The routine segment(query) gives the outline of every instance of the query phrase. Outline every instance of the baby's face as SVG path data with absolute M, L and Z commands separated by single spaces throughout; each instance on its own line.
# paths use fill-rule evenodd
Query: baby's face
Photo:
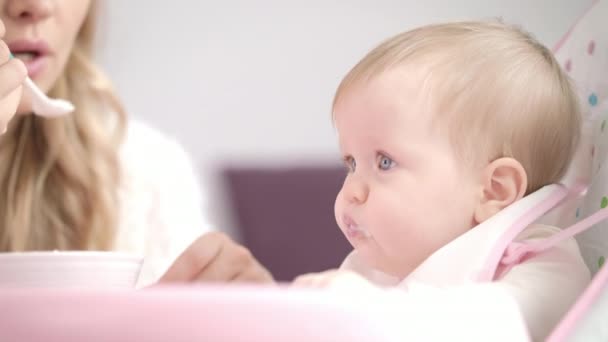
M 433 114 L 426 109 L 418 93 L 419 80 L 402 70 L 388 71 L 364 84 L 355 85 L 340 97 L 334 109 L 335 121 L 339 137 L 340 149 L 349 172 L 335 201 L 335 214 L 338 225 L 353 246 L 371 266 L 395 276 L 405 277 L 434 252 L 465 232 L 473 226 L 473 212 L 480 195 L 479 177 L 471 170 L 459 163 L 445 131 L 438 129 L 431 120 Z

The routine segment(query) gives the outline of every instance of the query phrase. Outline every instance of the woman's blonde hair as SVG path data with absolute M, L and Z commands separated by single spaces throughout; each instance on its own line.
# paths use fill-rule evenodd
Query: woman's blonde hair
M 53 97 L 66 98 L 75 104 L 76 110 L 72 115 L 61 118 L 46 119 L 31 115 L 16 117 L 9 130 L 0 140 L 0 237 L 0 251 L 49 250 L 109 250 L 113 245 L 119 212 L 118 193 L 120 174 L 118 148 L 121 143 L 126 123 L 124 110 L 112 91 L 111 84 L 93 63 L 93 41 L 96 25 L 97 4 L 93 0 L 79 33 L 64 71 L 54 85 L 50 93 Z
M 528 193 L 548 184 L 560 181 L 567 170 L 579 140 L 582 122 L 577 96 L 570 81 L 549 50 L 521 29 L 498 21 L 480 21 L 429 25 L 400 34 L 382 43 L 361 60 L 344 78 L 339 86 L 334 99 L 334 106 L 353 85 L 368 81 L 384 72 L 402 67 L 423 75 L 419 92 L 425 97 L 429 112 L 444 120 L 453 145 L 466 162 L 486 162 L 502 157 L 512 157 L 522 164 L 528 176 Z

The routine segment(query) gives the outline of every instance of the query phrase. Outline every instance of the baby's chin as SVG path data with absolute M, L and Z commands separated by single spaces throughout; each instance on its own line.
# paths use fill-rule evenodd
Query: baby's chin
M 371 276 L 373 277 L 373 282 L 378 285 L 385 286 L 394 286 L 400 283 L 405 277 L 405 276 L 398 275 L 391 269 L 387 267 L 383 267 L 384 265 L 373 263 L 376 265 L 372 265 L 373 273 Z
M 391 267 L 388 267 L 384 265 L 377 265 L 379 266 L 374 268 L 383 273 L 389 276 L 401 279 L 405 278 L 411 271 L 397 270 Z
M 402 265 L 392 265 L 384 260 L 380 260 L 369 258 L 373 260 L 368 261 L 371 267 L 381 273 L 389 277 L 393 277 L 399 279 L 404 279 L 416 268 Z
M 365 266 L 388 275 L 394 276 L 394 269 L 387 264 L 386 260 L 382 260 L 379 256 L 368 249 L 364 248 L 356 248 L 359 257 L 362 261 Z

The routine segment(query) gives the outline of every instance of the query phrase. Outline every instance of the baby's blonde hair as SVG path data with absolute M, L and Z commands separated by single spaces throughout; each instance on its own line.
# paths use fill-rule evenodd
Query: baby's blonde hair
M 109 82 L 93 63 L 92 52 L 96 13 L 94 0 L 79 33 L 64 70 L 50 92 L 51 96 L 69 99 L 75 104 L 76 111 L 67 117 L 47 119 L 31 115 L 16 117 L 5 135 L 0 138 L 0 251 L 47 250 L 107 250 L 113 248 L 119 212 L 118 191 L 120 180 L 120 168 L 118 148 L 122 141 L 125 124 L 125 114 L 114 94 Z
M 467 162 L 487 162 L 502 157 L 512 157 L 522 164 L 528 176 L 527 194 L 547 184 L 560 181 L 567 170 L 579 139 L 582 119 L 576 94 L 570 81 L 550 51 L 527 33 L 516 27 L 499 22 L 483 22 L 479 21 L 429 25 L 400 34 L 387 40 L 367 54 L 344 78 L 338 88 L 334 100 L 334 106 L 353 85 L 368 81 L 384 72 L 403 67 L 418 68 L 425 74 L 420 93 L 425 94 L 430 111 L 443 118 L 456 151 Z

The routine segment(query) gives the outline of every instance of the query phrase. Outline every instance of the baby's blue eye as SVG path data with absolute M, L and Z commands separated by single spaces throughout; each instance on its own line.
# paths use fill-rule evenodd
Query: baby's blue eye
M 356 162 L 354 158 L 349 156 L 344 158 L 344 163 L 349 173 L 350 172 L 354 172 L 356 169 Z
M 378 166 L 381 170 L 387 170 L 391 169 L 394 165 L 395 164 L 393 160 L 386 156 L 380 155 L 379 159 Z

